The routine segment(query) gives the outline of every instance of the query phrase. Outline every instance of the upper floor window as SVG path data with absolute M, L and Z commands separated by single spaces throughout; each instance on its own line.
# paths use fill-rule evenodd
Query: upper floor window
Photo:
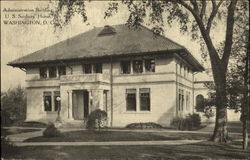
M 64 75 L 66 75 L 66 67 L 64 66 L 59 66 L 58 69 L 59 76 Z
M 90 64 L 84 64 L 83 67 L 83 72 L 86 74 L 88 74 L 92 73 L 92 65 Z
M 51 78 L 55 78 L 59 76 L 60 77 L 62 75 L 66 75 L 66 67 L 64 66 L 52 66 L 48 67 L 41 67 L 39 68 L 40 74 L 40 78 L 42 79 Z
M 121 73 L 124 74 L 130 74 L 131 72 L 131 66 L 130 61 L 122 61 L 121 64 Z
M 187 71 L 185 65 L 184 67 L 184 77 L 186 77 L 186 73 Z
M 150 89 L 148 88 L 140 88 L 139 93 L 140 91 L 140 110 L 143 111 L 150 111 Z
M 181 76 L 182 74 L 182 64 L 180 64 L 180 68 L 178 69 L 180 69 L 179 72 Z
M 57 77 L 57 70 L 55 66 L 51 67 L 48 68 L 49 72 L 49 78 L 53 78 Z
M 100 63 L 95 63 L 97 64 L 93 64 L 93 69 L 94 73 L 102 73 L 102 64 Z
M 133 73 L 142 73 L 143 71 L 143 61 L 141 60 L 134 60 L 133 63 Z
M 126 89 L 126 107 L 127 111 L 136 111 L 136 89 Z
M 40 70 L 40 78 L 47 78 L 47 68 L 45 67 L 41 67 Z
M 148 72 L 155 72 L 155 60 L 153 59 L 146 59 L 145 62 L 145 71 Z

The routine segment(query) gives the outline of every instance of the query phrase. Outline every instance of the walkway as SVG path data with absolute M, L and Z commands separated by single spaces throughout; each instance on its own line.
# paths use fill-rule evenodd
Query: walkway
M 170 140 L 168 141 L 118 141 L 100 142 L 15 142 L 14 144 L 17 146 L 115 146 L 132 145 L 180 145 L 185 144 L 198 143 L 204 141 L 202 140 Z

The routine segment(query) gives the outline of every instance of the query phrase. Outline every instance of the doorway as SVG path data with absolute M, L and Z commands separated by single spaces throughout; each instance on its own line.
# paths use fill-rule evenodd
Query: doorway
M 73 96 L 72 98 L 73 102 L 72 106 L 73 112 L 73 118 L 76 120 L 83 120 L 89 116 L 89 92 L 86 90 L 76 90 L 74 91 L 73 92 Z

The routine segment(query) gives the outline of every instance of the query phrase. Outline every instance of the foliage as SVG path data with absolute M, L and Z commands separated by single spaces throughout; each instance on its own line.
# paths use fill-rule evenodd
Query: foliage
M 199 112 L 203 112 L 205 117 L 209 118 L 208 119 L 214 116 L 215 115 L 213 109 L 214 106 L 215 108 L 215 93 L 211 90 L 209 94 L 209 96 L 210 97 L 206 98 L 201 97 L 203 98 L 199 101 L 197 103 L 195 107 L 196 111 Z
M 200 118 L 199 114 L 190 114 L 185 117 L 186 118 L 181 117 L 177 117 L 173 118 L 170 124 L 173 128 L 180 130 L 190 130 L 200 127 L 201 123 L 201 116 Z
M 1 92 L 1 119 L 2 125 L 6 125 L 10 124 L 14 122 L 21 122 L 25 120 L 26 116 L 26 98 L 25 89 L 20 86 L 16 86 L 18 87 L 10 89 L 9 90 L 5 92 Z
M 99 109 L 92 111 L 89 116 L 87 122 L 87 126 L 85 126 L 89 129 L 91 129 L 98 128 L 100 130 L 101 128 L 106 127 L 107 121 L 107 114 L 106 112 Z
M 61 132 L 57 129 L 53 123 L 49 123 L 51 124 L 48 124 L 47 128 L 43 131 L 43 136 L 46 137 L 56 137 L 61 136 Z
M 163 128 L 161 125 L 153 122 L 148 122 L 146 123 L 132 123 L 127 125 L 126 128 L 133 129 L 159 129 Z
M 12 144 L 7 136 L 1 136 L 1 158 L 5 158 L 6 155 L 8 155 L 12 154 L 16 152 L 16 148 L 13 144 L 13 142 Z

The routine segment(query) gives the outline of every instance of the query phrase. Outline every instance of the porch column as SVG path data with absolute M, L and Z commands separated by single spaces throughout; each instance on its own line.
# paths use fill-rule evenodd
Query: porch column
M 71 113 L 73 113 L 72 109 L 73 111 L 72 104 L 72 90 L 69 90 L 68 93 L 68 118 L 69 120 L 73 120 L 73 114 Z

